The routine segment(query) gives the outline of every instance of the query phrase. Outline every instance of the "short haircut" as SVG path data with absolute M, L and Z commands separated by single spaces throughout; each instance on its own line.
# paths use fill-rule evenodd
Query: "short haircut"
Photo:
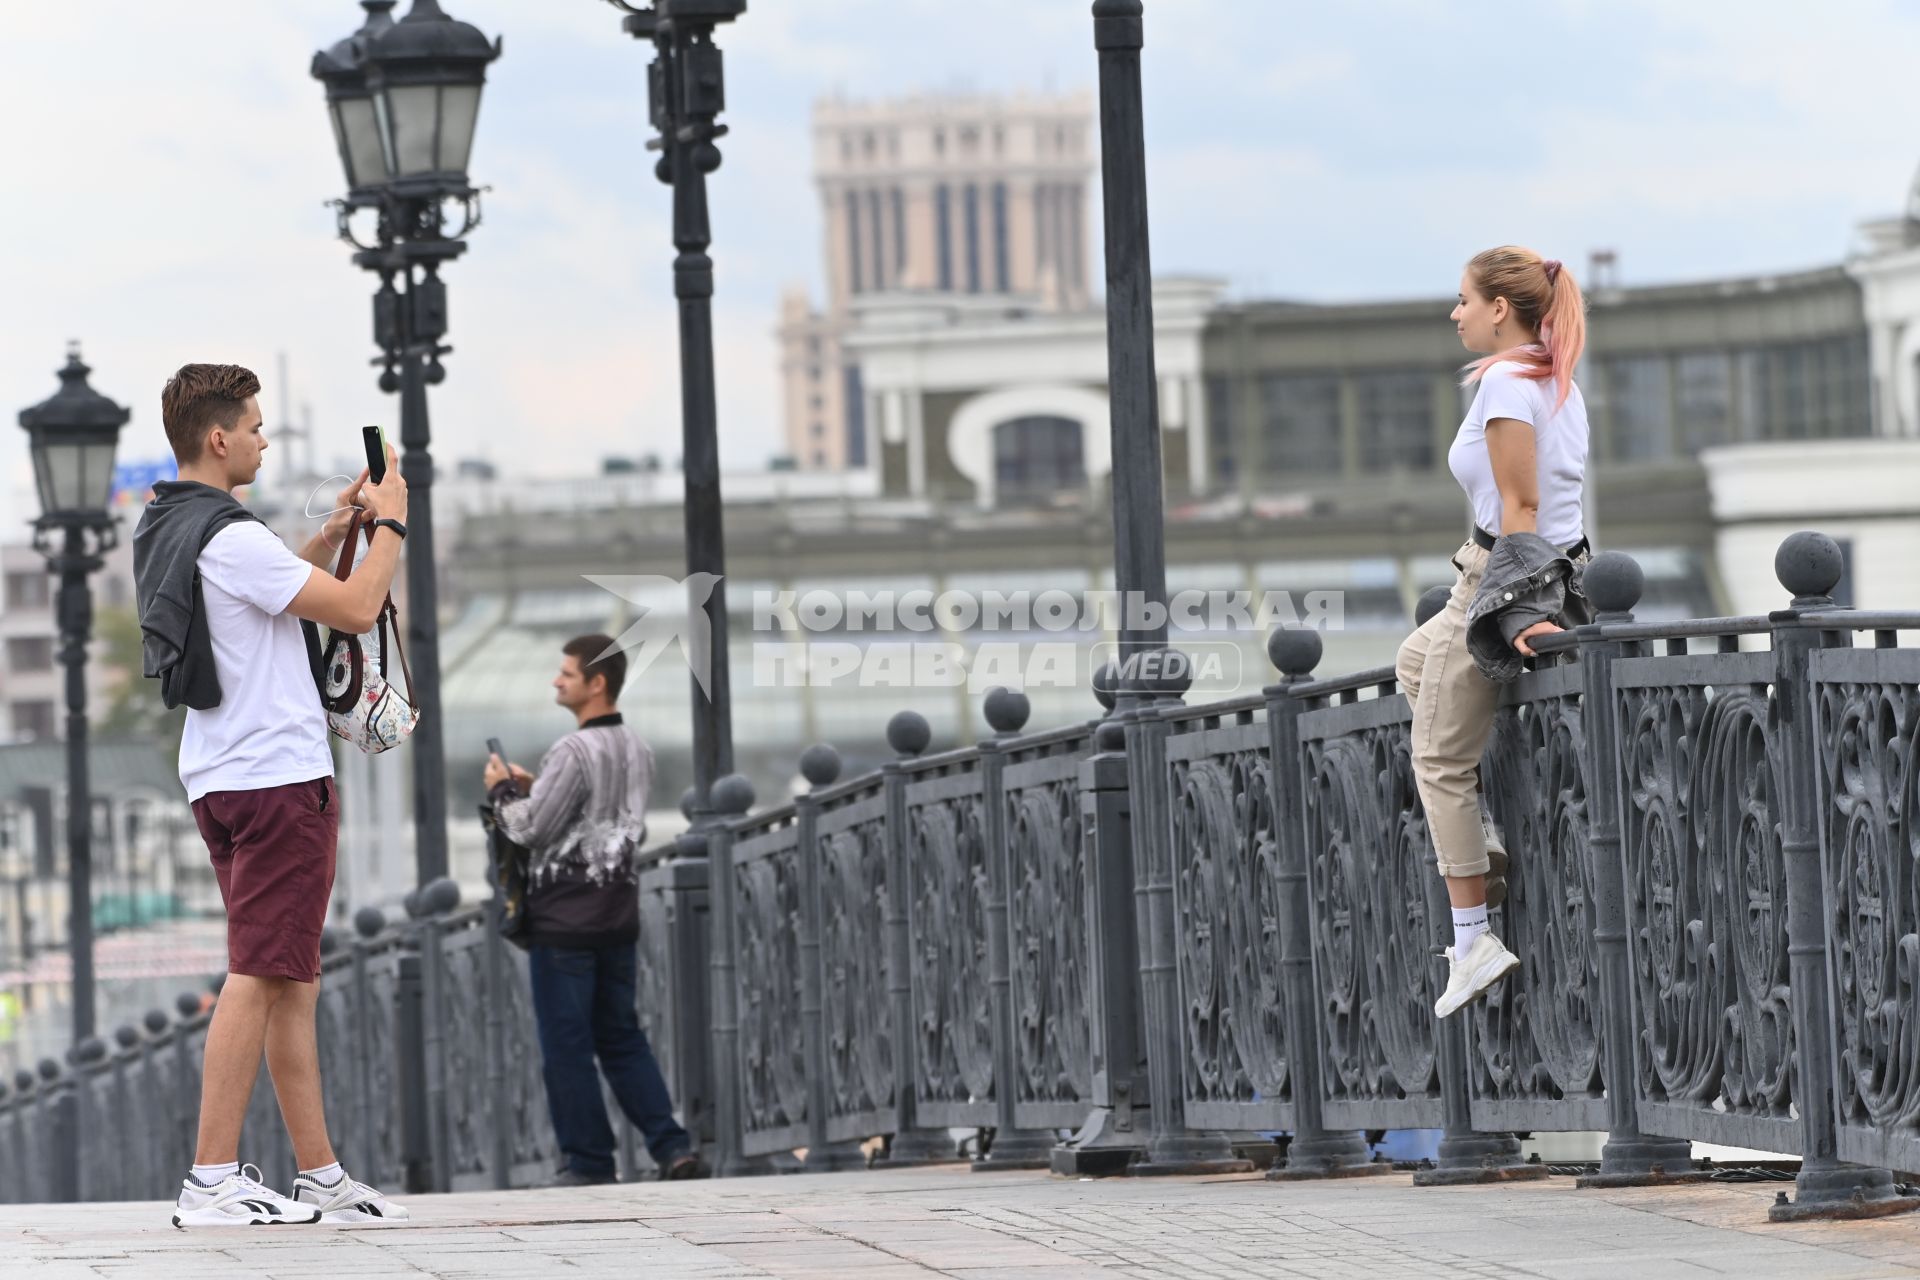
M 596 676 L 605 676 L 606 696 L 610 703 L 617 702 L 626 677 L 628 663 L 626 654 L 609 635 L 595 633 L 576 637 L 563 645 L 563 654 L 574 657 L 578 660 L 583 678 L 590 682 Z M 604 652 L 606 656 L 595 661 Z
M 179 464 L 188 465 L 200 460 L 209 431 L 216 426 L 233 431 L 248 399 L 258 394 L 262 384 L 253 372 L 237 365 L 190 364 L 182 366 L 167 382 L 162 393 L 162 415 L 165 432 Z

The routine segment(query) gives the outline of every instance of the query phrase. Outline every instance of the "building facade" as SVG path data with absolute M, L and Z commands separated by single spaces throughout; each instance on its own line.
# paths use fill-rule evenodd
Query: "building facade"
M 869 465 L 866 399 L 857 363 L 846 359 L 842 344 L 856 303 L 872 296 L 904 293 L 1018 299 L 1031 310 L 1082 309 L 1091 295 L 1088 190 L 1093 170 L 1093 100 L 1083 93 L 1064 96 L 924 96 L 876 103 L 829 99 L 816 105 L 813 120 L 814 173 L 823 216 L 826 299 L 819 307 L 800 290 L 783 300 L 779 331 L 788 446 L 797 467 L 808 470 L 858 469 Z

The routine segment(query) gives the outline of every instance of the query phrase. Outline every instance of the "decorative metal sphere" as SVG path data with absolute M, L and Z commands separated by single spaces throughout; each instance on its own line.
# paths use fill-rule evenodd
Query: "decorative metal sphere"
M 1094 674 L 1092 681 L 1093 692 L 1097 700 L 1104 710 L 1111 711 L 1116 705 L 1119 680 L 1119 669 L 1115 663 L 1109 662 L 1100 667 Z
M 131 1024 L 123 1024 L 114 1031 L 114 1040 L 122 1048 L 130 1048 L 137 1044 L 141 1038 L 138 1029 Z
M 377 907 L 369 905 L 361 908 L 354 914 L 354 928 L 361 937 L 369 940 L 378 936 L 387 926 L 387 918 L 385 912 Z
M 754 787 L 749 779 L 739 773 L 732 773 L 715 780 L 710 789 L 710 800 L 715 811 L 723 816 L 734 817 L 745 814 L 752 808 L 756 798 Z
M 33 1071 L 21 1069 L 16 1072 L 13 1080 L 15 1091 L 22 1094 L 30 1092 L 36 1086 L 36 1077 Z
M 1282 627 L 1270 632 L 1267 643 L 1267 654 L 1272 665 L 1285 676 L 1298 677 L 1310 674 L 1323 656 L 1324 642 L 1319 632 L 1313 628 L 1295 627 Z
M 148 1011 L 143 1018 L 143 1024 L 149 1033 L 156 1036 L 164 1032 L 170 1024 L 170 1020 L 163 1010 L 156 1008 Z
M 679 799 L 679 808 L 683 817 L 691 821 L 694 802 L 697 797 L 697 789 L 690 785 L 682 793 Z
M 886 735 L 889 746 L 901 757 L 918 756 L 926 750 L 931 740 L 931 728 L 925 717 L 911 710 L 904 710 L 895 714 L 888 723 Z
M 420 890 L 420 902 L 424 913 L 432 915 L 446 914 L 457 908 L 460 901 L 460 892 L 458 884 L 450 878 L 440 877 L 428 883 Z
M 1644 586 L 1644 573 L 1641 567 L 1631 556 L 1619 551 L 1605 551 L 1592 558 L 1583 571 L 1582 588 L 1595 609 L 1604 613 L 1630 613 L 1642 597 Z
M 73 1048 L 74 1061 L 78 1064 L 92 1064 L 106 1059 L 110 1052 L 107 1042 L 98 1036 L 92 1036 L 82 1041 Z
M 332 925 L 323 927 L 320 940 L 320 952 L 323 957 L 333 954 L 339 949 L 340 943 L 338 932 Z
M 1423 592 L 1417 601 L 1414 616 L 1416 627 L 1422 626 L 1444 609 L 1451 594 L 1451 588 L 1447 586 L 1434 586 Z
M 408 918 L 418 918 L 422 913 L 421 893 L 419 887 L 408 891 L 403 897 L 402 902 L 403 908 Z
M 1790 535 L 1783 541 L 1775 556 L 1776 578 L 1795 598 L 1829 596 L 1844 574 L 1845 564 L 1840 548 L 1832 538 L 1814 531 L 1801 531 Z
M 378 382 L 379 389 L 386 394 L 393 394 L 399 392 L 401 381 L 396 371 L 391 368 L 387 368 L 379 375 Z
M 838 779 L 842 769 L 842 759 L 839 752 L 829 744 L 821 743 L 809 747 L 800 755 L 799 766 L 801 773 L 813 788 L 825 787 Z
M 58 1079 L 62 1073 L 62 1064 L 52 1057 L 42 1058 L 38 1065 L 38 1074 L 42 1080 L 50 1082 Z
M 198 993 L 187 992 L 181 994 L 176 998 L 175 1007 L 181 1017 L 186 1018 L 196 1017 L 200 1012 L 202 1005 L 202 998 Z
M 1026 726 L 1031 714 L 1031 701 L 1023 692 L 996 686 L 986 696 L 983 709 L 985 717 L 990 727 L 998 734 L 1009 735 L 1018 733 Z

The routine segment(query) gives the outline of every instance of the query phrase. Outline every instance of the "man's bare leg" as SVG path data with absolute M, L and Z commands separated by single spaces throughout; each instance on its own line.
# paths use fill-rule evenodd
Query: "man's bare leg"
M 276 976 L 267 978 L 229 974 L 217 1000 L 204 1051 L 203 1082 L 195 1165 L 215 1165 L 237 1161 L 242 1127 L 267 1040 L 270 1018 L 288 988 L 300 985 Z
M 315 1021 L 319 982 L 306 983 L 287 981 L 285 993 L 271 1011 L 266 1027 L 265 1056 L 278 1102 L 292 1145 L 298 1170 L 314 1170 L 333 1164 L 336 1159 L 327 1131 L 317 1052 Z

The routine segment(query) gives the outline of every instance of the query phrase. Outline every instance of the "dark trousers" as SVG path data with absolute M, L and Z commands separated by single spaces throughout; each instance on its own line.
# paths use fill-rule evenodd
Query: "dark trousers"
M 669 1090 L 637 1017 L 637 945 L 631 943 L 595 948 L 535 946 L 530 949 L 531 988 L 543 1064 L 544 1081 L 552 1123 L 566 1167 L 586 1176 L 611 1176 L 615 1171 L 615 1144 L 594 1063 L 595 1056 L 622 1111 L 643 1134 L 650 1154 L 662 1170 L 692 1145 L 688 1133 L 674 1120 Z

